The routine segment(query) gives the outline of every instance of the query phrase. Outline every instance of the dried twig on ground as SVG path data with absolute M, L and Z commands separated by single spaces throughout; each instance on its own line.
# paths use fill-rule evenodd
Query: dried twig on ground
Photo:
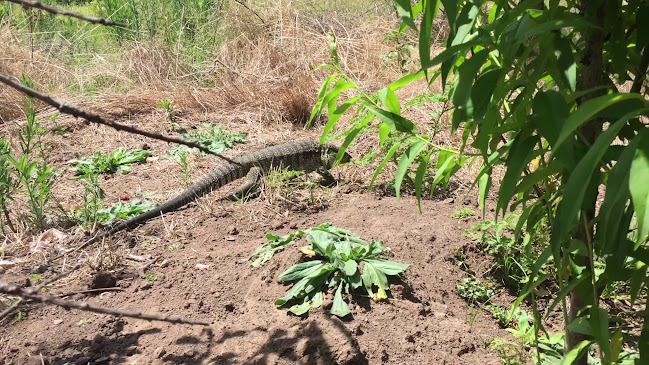
M 40 284 L 28 292 L 35 295 L 39 293 L 43 288 L 52 283 L 59 280 L 68 275 L 74 272 L 83 266 L 83 263 L 81 263 L 76 265 L 70 269 L 62 272 L 49 279 L 44 281 Z M 15 309 L 25 301 L 25 297 L 21 297 L 18 301 L 14 303 L 0 314 L 0 320 L 11 314 Z
M 88 22 L 96 24 L 100 24 L 108 26 L 115 26 L 127 28 L 128 27 L 126 24 L 118 23 L 108 19 L 87 16 L 74 12 L 44 4 L 40 1 L 18 0 L 6 0 L 14 3 L 21 5 L 25 7 L 41 9 L 51 13 L 72 17 Z
M 105 118 L 95 113 L 83 110 L 55 99 L 49 95 L 37 91 L 22 84 L 13 78 L 0 74 L 0 81 L 26 94 L 54 107 L 63 113 L 72 115 L 78 118 L 82 118 L 90 122 L 105 125 L 118 130 L 140 135 L 167 142 L 185 145 L 189 147 L 198 149 L 203 152 L 209 154 L 214 155 L 227 161 L 234 164 L 239 165 L 237 162 L 223 155 L 214 152 L 203 146 L 193 142 L 187 141 L 177 138 L 165 136 L 158 133 L 146 131 L 130 126 L 119 123 Z
M 36 294 L 12 284 L 0 283 L 0 292 L 9 295 L 19 296 L 24 299 L 28 299 L 43 303 L 52 304 L 63 307 L 67 310 L 74 309 L 117 316 L 128 317 L 153 321 L 161 321 L 180 324 L 184 324 L 208 326 L 208 322 L 203 321 L 186 319 L 173 316 L 158 315 L 152 314 L 145 314 L 140 312 L 124 311 L 96 306 L 83 302 L 64 300 L 54 296 L 40 294 Z

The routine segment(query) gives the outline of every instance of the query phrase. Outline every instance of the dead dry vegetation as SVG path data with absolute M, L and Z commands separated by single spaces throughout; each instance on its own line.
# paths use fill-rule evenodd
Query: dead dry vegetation
M 463 275 L 452 253 L 467 242 L 461 232 L 479 221 L 475 217 L 450 218 L 461 207 L 475 208 L 477 201 L 467 196 L 471 173 L 467 166 L 453 180 L 450 191 L 425 202 L 421 215 L 413 198 L 394 199 L 390 183 L 395 167 L 388 164 L 373 193 L 366 191 L 379 160 L 335 169 L 338 186 L 323 189 L 305 175 L 294 179 L 279 170 L 265 179 L 261 197 L 253 202 L 225 203 L 219 199 L 230 186 L 184 209 L 54 262 L 51 258 L 77 245 L 102 228 L 96 224 L 80 225 L 75 213 L 87 206 L 88 183 L 72 174 L 68 161 L 101 151 L 108 154 L 117 148 L 149 150 L 148 162 L 132 165 L 130 174 L 98 174 L 96 185 L 102 189 L 105 207 L 134 199 L 162 202 L 172 197 L 220 163 L 216 157 L 190 154 L 185 163 L 167 157 L 174 146 L 61 115 L 50 119 L 57 111 L 36 103 L 40 123 L 46 131 L 39 156 L 58 170 L 47 210 L 46 225 L 37 229 L 26 220 L 29 197 L 19 192 L 13 201 L 0 245 L 1 277 L 27 290 L 82 262 L 82 269 L 46 287 L 48 294 L 100 306 L 204 320 L 210 323 L 209 329 L 70 311 L 26 301 L 0 322 L 0 364 L 34 363 L 52 364 L 157 363 L 363 364 L 473 363 L 498 364 L 503 362 L 490 346 L 494 339 L 509 336 L 483 312 L 467 306 L 454 292 Z M 226 2 L 222 11 L 222 39 L 205 61 L 192 62 L 177 49 L 159 40 L 122 40 L 115 52 L 78 52 L 73 41 L 30 44 L 31 35 L 4 23 L 0 28 L 1 39 L 7 40 L 0 61 L 0 73 L 33 80 L 35 87 L 63 100 L 133 126 L 170 135 L 199 130 L 204 122 L 223 126 L 229 131 L 248 132 L 247 141 L 225 154 L 235 155 L 273 144 L 320 136 L 322 120 L 312 129 L 305 129 L 325 72 L 316 68 L 330 60 L 328 32 L 336 35 L 340 63 L 362 88 L 373 92 L 401 75 L 400 66 L 394 49 L 410 40 L 395 40 L 387 36 L 400 23 L 389 3 L 360 2 L 343 11 L 348 2 L 333 1 L 315 5 L 308 2 L 290 1 L 279 4 L 252 1 L 252 11 L 238 2 Z M 353 319 L 341 321 L 323 310 L 303 318 L 288 315 L 271 303 L 286 291 L 276 276 L 301 259 L 296 249 L 284 251 L 266 267 L 255 271 L 245 260 L 270 232 L 285 234 L 329 221 L 358 233 L 362 238 L 384 240 L 395 260 L 412 264 L 404 279 L 394 282 L 390 303 L 375 303 L 358 295 L 352 302 Z M 0 134 L 16 149 L 26 124 L 24 95 L 0 84 Z M 434 143 L 459 147 L 460 139 L 448 134 L 449 127 L 427 123 L 431 112 L 443 106 L 439 102 L 408 110 L 410 119 L 422 121 L 422 130 L 439 128 Z M 378 149 L 376 135 L 361 136 L 350 150 L 358 160 Z M 421 82 L 398 91 L 404 101 L 423 92 L 440 91 Z M 16 303 L 16 297 L 3 296 L 1 311 Z M 512 358 L 527 359 L 525 351 L 514 345 Z M 159 105 L 165 100 L 173 102 L 169 109 Z M 344 129 L 349 121 L 342 120 L 337 128 Z M 71 53 L 83 62 L 70 62 Z

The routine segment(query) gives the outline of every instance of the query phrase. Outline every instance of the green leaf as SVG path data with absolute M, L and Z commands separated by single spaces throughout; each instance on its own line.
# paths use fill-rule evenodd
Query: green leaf
M 374 294 L 372 288 L 373 285 L 386 290 L 389 289 L 388 285 L 388 281 L 386 275 L 380 270 L 375 267 L 370 263 L 363 259 L 364 262 L 362 276 L 363 283 L 369 295 L 373 297 Z
M 458 69 L 458 80 L 453 95 L 453 103 L 455 107 L 452 129 L 452 133 L 455 131 L 461 122 L 465 121 L 473 116 L 473 106 L 471 97 L 474 79 L 475 79 L 477 73 L 486 61 L 489 53 L 486 49 L 475 54 L 468 60 L 463 63 Z M 461 117 L 456 118 L 456 114 Z
M 630 293 L 631 304 L 635 303 L 639 293 L 645 283 L 647 279 L 647 270 L 649 267 L 645 263 L 638 261 L 635 265 L 631 279 L 631 284 Z
M 344 317 L 351 313 L 348 305 L 344 301 L 342 297 L 342 288 L 343 284 L 341 283 L 338 287 L 334 296 L 332 307 L 330 311 L 333 314 L 339 317 Z
M 420 62 L 423 64 L 430 62 L 430 52 L 432 28 L 433 21 L 436 17 L 441 4 L 439 0 L 422 0 L 423 5 L 427 8 L 423 9 L 424 13 L 420 27 L 421 25 L 419 36 L 419 48 Z
M 569 87 L 573 93 L 576 89 L 576 74 L 577 68 L 571 45 L 569 40 L 561 36 L 556 36 L 554 44 L 557 67 L 563 80 Z
M 400 190 L 403 179 L 405 176 L 409 167 L 422 149 L 426 145 L 426 141 L 418 141 L 413 144 L 409 146 L 407 150 L 404 153 L 397 167 L 395 174 L 395 185 L 396 197 L 399 198 L 400 196 Z
M 618 93 L 605 95 L 589 100 L 582 105 L 568 117 L 562 128 L 558 138 L 553 147 L 556 150 L 570 136 L 583 124 L 607 108 L 624 101 L 631 100 L 637 100 L 640 102 L 636 108 L 628 113 L 625 118 L 629 118 L 644 108 L 644 100 L 642 96 L 637 94 L 625 94 Z
M 417 27 L 413 19 L 411 4 L 411 0 L 393 0 L 395 4 L 398 16 L 401 18 L 404 23 L 408 25 L 411 29 L 417 30 Z
M 637 223 L 636 242 L 639 244 L 646 240 L 649 230 L 649 137 L 649 133 L 645 131 L 637 137 L 641 137 L 631 166 L 629 180 L 629 187 L 637 219 Z
M 370 190 L 372 189 L 375 181 L 378 176 L 386 165 L 390 159 L 401 145 L 401 142 L 396 142 L 390 149 L 382 161 L 377 168 L 370 182 L 369 189 Z
M 339 65 L 339 59 L 337 51 L 337 45 L 336 38 L 335 34 L 331 33 L 327 33 L 327 34 L 330 38 L 330 50 L 334 65 L 338 67 Z
M 313 297 L 310 303 L 310 308 L 315 309 L 313 308 L 318 308 L 323 304 L 324 298 L 323 292 L 319 291 Z
M 626 147 L 609 173 L 608 179 L 606 185 L 606 193 L 598 217 L 599 222 L 597 228 L 597 239 L 599 251 L 605 254 L 612 253 L 617 250 L 618 245 L 614 245 L 620 235 L 626 236 L 626 232 L 619 232 L 622 230 L 626 231 L 628 227 L 621 226 L 628 200 L 630 196 L 629 181 L 631 166 L 638 144 L 643 137 L 649 134 L 646 130 L 637 135 Z
M 357 262 L 352 259 L 348 259 L 350 260 L 345 261 L 342 269 L 341 270 L 344 274 L 348 276 L 352 276 L 356 273 L 358 269 L 358 265 Z
M 293 266 L 281 274 L 279 276 L 278 281 L 291 281 L 299 279 L 304 278 L 317 271 L 324 266 L 324 261 L 320 260 L 313 260 L 300 263 Z
M 398 90 L 402 87 L 419 79 L 425 76 L 425 73 L 422 71 L 414 73 L 408 74 L 402 77 L 388 85 L 388 89 L 389 88 L 394 91 Z
M 385 123 L 381 123 L 379 126 L 379 133 L 378 131 L 379 137 L 379 147 L 382 147 L 390 133 L 391 129 L 389 125 Z
M 389 86 L 378 91 L 377 94 L 380 100 L 386 107 L 391 113 L 398 114 L 401 112 L 399 100 L 394 92 Z
M 306 299 L 304 303 L 291 306 L 288 310 L 289 311 L 295 315 L 300 316 L 307 312 L 311 309 L 311 305 L 309 301 L 307 300 Z
M 479 195 L 479 203 L 483 219 L 485 215 L 486 206 L 485 201 L 486 203 L 486 198 L 491 187 L 492 180 L 491 177 L 491 169 L 490 172 L 483 175 L 478 179 Z
M 356 137 L 365 126 L 374 118 L 371 114 L 363 119 L 360 123 L 351 130 L 339 148 L 338 153 L 336 157 L 336 163 L 340 162 L 344 156 L 346 150 L 349 146 L 356 138 Z
M 531 136 L 526 138 L 521 132 L 514 140 L 505 164 L 507 168 L 505 175 L 502 180 L 500 189 L 498 195 L 498 199 L 496 215 L 502 210 L 504 216 L 508 206 L 509 202 L 515 191 L 517 183 L 526 167 L 531 161 L 534 148 L 539 141 L 538 136 Z
M 603 155 L 617 135 L 628 119 L 636 115 L 635 110 L 625 115 L 603 132 L 598 138 L 578 164 L 568 179 L 563 196 L 563 200 L 559 203 L 553 226 L 553 233 L 551 239 L 551 246 L 556 258 L 560 244 L 566 239 L 569 231 L 578 223 L 578 216 L 588 184 Z
M 413 134 L 417 134 L 417 128 L 415 124 L 411 121 L 401 116 L 373 106 L 369 104 L 364 104 L 366 109 L 373 114 L 383 122 L 389 125 L 391 128 L 401 132 Z
M 381 271 L 386 275 L 390 276 L 399 274 L 406 270 L 410 265 L 408 264 L 404 264 L 390 261 L 382 259 L 372 259 L 368 258 L 363 260 L 366 264 L 368 263 L 374 268 Z M 383 289 L 388 289 L 387 287 L 383 287 Z
M 568 365 L 572 364 L 586 352 L 591 343 L 591 341 L 584 340 L 570 350 L 561 361 L 560 365 Z
M 329 115 L 329 119 L 324 127 L 320 141 L 321 144 L 327 142 L 327 136 L 331 131 L 337 122 L 348 109 L 361 99 L 360 97 L 355 97 L 348 100 L 336 108 L 334 112 Z
M 417 199 L 419 211 L 422 212 L 421 205 L 421 199 L 423 179 L 425 175 L 428 170 L 428 163 L 431 156 L 433 152 L 432 151 L 423 156 L 417 169 L 414 183 L 415 185 L 415 194 Z
M 547 319 L 550 314 L 551 314 L 558 303 L 570 293 L 576 286 L 580 284 L 585 280 L 592 277 L 588 274 L 583 274 L 578 277 L 574 279 L 566 285 L 564 285 L 554 299 L 551 304 L 548 308 L 546 312 L 545 318 Z

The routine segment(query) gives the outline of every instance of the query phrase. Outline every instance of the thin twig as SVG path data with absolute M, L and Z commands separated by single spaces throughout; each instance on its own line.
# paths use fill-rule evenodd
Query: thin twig
M 236 2 L 244 7 L 251 12 L 258 18 L 259 18 L 263 25 L 266 25 L 266 23 L 262 17 L 254 10 L 248 6 L 243 2 L 239 0 L 235 0 L 235 2 Z
M 197 320 L 193 320 L 170 316 L 150 314 L 145 314 L 140 312 L 128 311 L 124 311 L 95 306 L 85 302 L 79 302 L 61 299 L 57 297 L 48 295 L 40 295 L 34 294 L 15 285 L 4 283 L 0 283 L 0 292 L 9 295 L 18 296 L 25 299 L 29 299 L 38 302 L 60 306 L 67 310 L 71 309 L 75 309 L 92 312 L 124 317 L 128 317 L 153 321 L 161 321 L 179 324 L 184 324 L 208 326 L 208 322 Z
M 116 26 L 120 27 L 127 28 L 128 26 L 124 24 L 115 22 L 111 20 L 102 18 L 91 17 L 87 16 L 74 12 L 59 8 L 54 7 L 43 3 L 39 1 L 19 0 L 5 0 L 7 1 L 15 3 L 27 8 L 35 8 L 43 10 L 52 13 L 76 18 L 84 21 L 96 24 L 101 24 L 107 26 Z
M 203 146 L 193 142 L 187 141 L 177 138 L 164 136 L 161 134 L 142 130 L 107 119 L 95 113 L 83 110 L 55 99 L 49 95 L 37 91 L 24 85 L 10 77 L 0 74 L 0 81 L 24 93 L 58 109 L 61 113 L 68 114 L 78 118 L 82 118 L 90 122 L 108 126 L 114 129 L 144 136 L 154 139 L 177 144 L 181 144 L 221 158 L 230 163 L 240 165 L 239 163 L 223 155 L 214 152 Z
M 0 314 L 0 321 L 9 315 L 21 304 L 25 301 L 22 297 L 18 301 L 14 302 L 11 306 L 6 309 L 1 313 Z
M 34 295 L 38 294 L 43 288 L 52 283 L 59 280 L 77 270 L 84 265 L 81 263 L 76 265 L 70 269 L 62 272 L 49 279 L 44 281 L 36 287 L 31 289 L 30 293 Z M 14 303 L 8 308 L 1 313 L 0 314 L 0 320 L 11 314 L 18 306 L 25 302 L 25 298 L 21 296 L 21 299 Z
M 61 294 L 57 294 L 58 297 L 62 298 L 78 294 L 83 294 L 96 293 L 112 291 L 123 291 L 124 289 L 120 287 L 108 287 L 108 288 L 86 289 L 87 290 L 74 291 Z

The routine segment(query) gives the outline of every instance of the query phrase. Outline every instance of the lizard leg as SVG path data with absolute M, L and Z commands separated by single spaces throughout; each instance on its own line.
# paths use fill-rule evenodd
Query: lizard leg
M 259 193 L 258 189 L 260 184 L 261 178 L 261 170 L 257 167 L 252 167 L 246 176 L 244 184 L 243 184 L 233 191 L 233 193 L 226 198 L 231 201 L 236 201 L 249 198 L 258 195 Z
M 330 186 L 335 185 L 336 181 L 332 174 L 327 169 L 323 168 L 320 168 L 315 171 L 322 177 L 319 183 L 320 185 L 325 186 Z

